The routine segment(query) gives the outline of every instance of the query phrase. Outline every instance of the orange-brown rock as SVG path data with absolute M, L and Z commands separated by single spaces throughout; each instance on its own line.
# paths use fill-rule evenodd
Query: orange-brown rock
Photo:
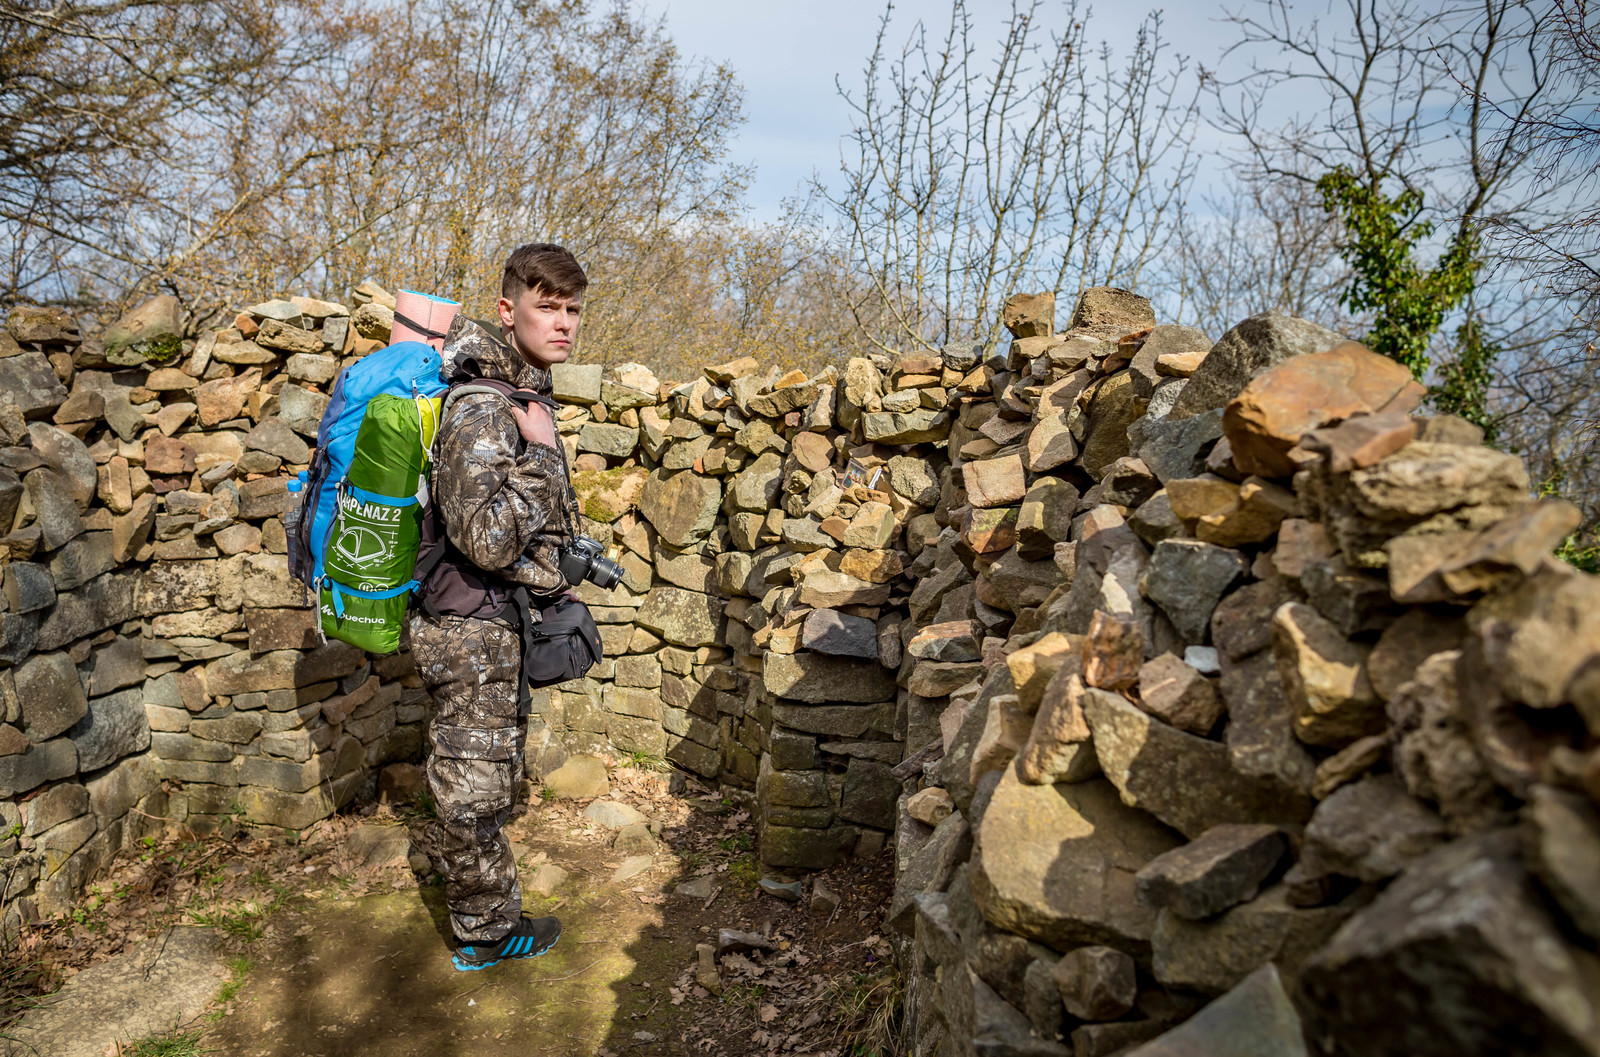
M 1398 411 L 1375 415 L 1365 415 L 1344 421 L 1336 426 L 1310 432 L 1301 441 L 1302 448 L 1322 455 L 1327 461 L 1327 469 L 1333 473 L 1346 473 L 1352 470 L 1371 466 L 1404 447 L 1416 438 L 1417 426 L 1407 414 Z
M 803 432 L 796 435 L 792 442 L 792 453 L 801 466 L 813 474 L 821 472 L 831 464 L 833 456 L 833 449 L 826 436 L 818 433 Z
M 1021 455 L 1012 455 L 997 459 L 968 462 L 962 466 L 963 478 L 969 501 L 974 507 L 987 508 L 1006 506 L 1020 502 L 1027 490 L 1025 475 Z
M 1343 342 L 1328 351 L 1293 357 L 1255 377 L 1224 410 L 1223 430 L 1232 447 L 1234 463 L 1242 472 L 1269 477 L 1288 477 L 1297 468 L 1287 454 L 1307 432 L 1359 415 L 1385 412 L 1406 413 L 1416 408 L 1426 393 L 1403 365 L 1373 352 L 1356 342 Z
M 965 542 L 978 554 L 989 554 L 1007 550 L 1016 542 L 1017 530 L 1018 507 L 1004 507 L 976 509 L 968 507 L 962 522 L 962 535 Z
M 1002 322 L 1015 338 L 1023 338 L 1049 336 L 1054 333 L 1055 295 L 1052 291 L 1033 295 L 1019 294 L 1007 298 L 1002 311 Z
M 239 416 L 243 410 L 247 398 L 258 389 L 261 378 L 260 369 L 250 369 L 237 376 L 216 379 L 199 385 L 194 391 L 194 399 L 197 406 L 200 424 L 204 427 L 210 427 Z
M 1114 690 L 1128 689 L 1137 683 L 1144 658 L 1144 640 L 1138 626 L 1099 610 L 1095 610 L 1082 649 L 1083 682 L 1088 686 Z
M 194 473 L 196 465 L 196 453 L 190 446 L 180 441 L 159 435 L 150 437 L 145 443 L 144 466 L 149 475 L 160 476 Z

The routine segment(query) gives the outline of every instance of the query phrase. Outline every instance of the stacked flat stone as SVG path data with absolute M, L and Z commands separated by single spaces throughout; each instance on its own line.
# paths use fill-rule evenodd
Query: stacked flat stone
M 1423 391 L 1402 367 L 1307 321 L 1270 313 L 1244 321 L 1215 343 L 1191 328 L 1158 325 L 1143 297 L 1095 288 L 1082 294 L 1067 332 L 1055 334 L 1048 295 L 1008 301 L 1009 352 L 983 361 L 988 385 L 958 387 L 930 528 L 920 531 L 905 633 L 906 747 L 928 761 L 907 788 L 895 836 L 899 882 L 888 921 L 902 936 L 914 1054 L 1305 1053 L 1300 1018 L 1337 1053 L 1600 1052 L 1600 960 L 1600 812 L 1600 585 L 1549 556 L 1579 519 L 1567 503 L 1533 499 L 1521 460 L 1486 448 L 1470 423 L 1420 412 Z
M 118 851 L 169 824 L 207 833 L 236 811 L 257 822 L 302 830 L 375 786 L 379 767 L 420 754 L 427 698 L 407 654 L 373 659 L 339 642 L 322 643 L 304 590 L 287 576 L 284 515 L 289 477 L 305 468 L 329 387 L 339 368 L 386 344 L 391 297 L 365 283 L 349 306 L 299 297 L 252 305 L 224 329 L 185 340 L 177 302 L 164 296 L 144 303 L 97 338 L 84 340 L 73 317 L 58 308 L 13 309 L 0 338 L 0 695 L 5 712 L 0 730 L 0 855 L 10 879 L 6 922 L 62 912 Z
M 571 753 L 656 755 L 722 784 L 732 794 L 755 797 L 763 861 L 774 867 L 824 867 L 851 851 L 868 855 L 885 846 L 901 787 L 889 770 L 901 757 L 904 733 L 897 720 L 900 621 L 910 590 L 901 543 L 905 525 L 928 510 L 893 490 L 886 449 L 851 436 L 856 422 L 893 418 L 879 404 L 887 362 L 853 361 L 843 380 L 832 367 L 816 376 L 765 369 L 749 358 L 707 367 L 694 382 L 664 386 L 642 365 L 561 365 L 554 371 L 562 437 L 569 446 L 585 529 L 612 548 L 625 570 L 622 584 L 605 593 L 585 584 L 578 592 L 599 620 L 608 658 L 585 679 L 536 695 L 529 768 L 547 774 Z M 940 406 L 903 413 L 933 442 L 950 419 Z

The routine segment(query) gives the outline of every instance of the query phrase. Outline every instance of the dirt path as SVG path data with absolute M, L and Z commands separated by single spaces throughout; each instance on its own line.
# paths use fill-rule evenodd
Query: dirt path
M 847 862 L 806 883 L 803 903 L 787 903 L 760 891 L 749 817 L 714 796 L 667 795 L 664 775 L 620 770 L 598 812 L 589 802 L 534 800 L 510 830 L 521 864 L 526 910 L 560 916 L 563 938 L 548 955 L 463 974 L 450 966 L 446 912 L 438 877 L 414 871 L 429 843 L 426 812 L 382 810 L 368 817 L 329 819 L 303 844 L 286 848 L 234 839 L 257 856 L 192 852 L 202 876 L 167 878 L 164 912 L 158 884 L 136 905 L 136 885 L 123 881 L 121 902 L 106 904 L 107 919 L 171 920 L 175 903 L 187 897 L 186 919 L 220 927 L 238 968 L 228 996 L 204 1023 L 197 1050 L 220 1057 L 529 1055 L 847 1054 L 893 1001 L 886 946 L 876 932 L 892 881 L 887 859 Z M 725 953 L 715 973 L 697 978 L 697 944 L 716 945 L 721 928 L 753 933 L 772 949 Z M 651 820 L 619 832 L 585 816 L 634 809 Z M 840 898 L 837 909 L 809 906 L 818 880 Z M 530 891 L 555 872 L 568 875 L 543 896 Z

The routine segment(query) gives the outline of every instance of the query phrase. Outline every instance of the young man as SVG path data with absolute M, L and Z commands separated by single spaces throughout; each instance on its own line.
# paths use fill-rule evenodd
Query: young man
M 458 396 L 438 429 L 431 487 L 436 518 L 447 539 L 444 556 L 425 584 L 425 607 L 410 618 L 413 659 L 435 702 L 426 782 L 436 807 L 447 902 L 458 947 L 452 958 L 457 969 L 474 971 L 505 959 L 537 956 L 552 947 L 561 933 L 557 919 L 523 917 L 515 862 L 504 830 L 523 776 L 522 637 L 516 622 L 495 614 L 518 585 L 536 601 L 563 593 L 568 587 L 557 565 L 560 548 L 569 535 L 568 483 L 552 416 L 536 402 L 523 407 L 495 393 Z M 506 262 L 495 323 L 482 323 L 457 315 L 445 340 L 443 374 L 452 385 L 477 379 L 497 380 L 549 397 L 551 365 L 567 360 L 576 337 L 586 276 L 572 254 L 560 246 L 530 243 L 514 251 Z M 482 585 L 496 601 L 493 606 L 453 616 L 436 584 L 450 581 Z

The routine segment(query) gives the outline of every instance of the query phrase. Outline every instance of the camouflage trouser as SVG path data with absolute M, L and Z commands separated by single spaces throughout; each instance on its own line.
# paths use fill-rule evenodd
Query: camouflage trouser
M 523 726 L 518 714 L 521 644 L 520 635 L 503 623 L 451 616 L 433 620 L 420 613 L 410 617 L 410 642 L 417 669 L 431 691 L 435 707 L 429 730 L 432 751 L 425 773 L 436 809 L 446 895 L 455 937 L 464 942 L 492 942 L 507 933 L 521 915 L 521 898 L 515 860 L 503 828 L 508 821 L 523 774 Z

